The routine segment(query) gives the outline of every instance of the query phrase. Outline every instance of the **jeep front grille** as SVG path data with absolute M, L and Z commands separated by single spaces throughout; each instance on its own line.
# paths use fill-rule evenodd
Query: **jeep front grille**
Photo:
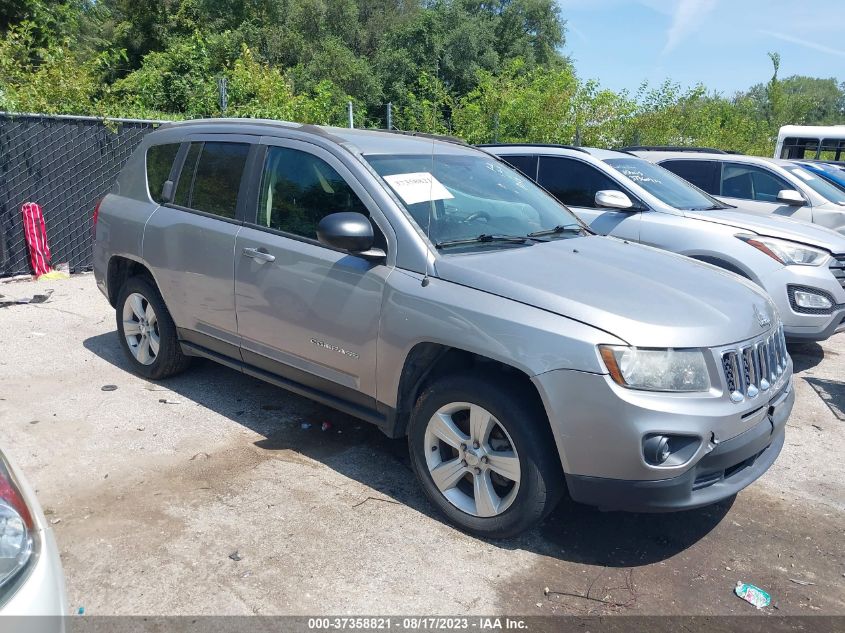
M 754 398 L 761 392 L 767 391 L 785 371 L 788 363 L 788 354 L 782 324 L 771 335 L 764 339 L 744 345 L 737 349 L 723 351 L 722 356 L 722 367 L 731 401 L 740 402 L 747 398 Z

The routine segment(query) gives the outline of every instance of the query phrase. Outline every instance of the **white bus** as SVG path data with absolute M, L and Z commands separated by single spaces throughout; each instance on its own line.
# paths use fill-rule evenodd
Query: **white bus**
M 827 126 L 802 126 L 788 125 L 780 128 L 774 158 L 791 159 L 805 159 L 829 161 L 845 161 L 845 125 Z

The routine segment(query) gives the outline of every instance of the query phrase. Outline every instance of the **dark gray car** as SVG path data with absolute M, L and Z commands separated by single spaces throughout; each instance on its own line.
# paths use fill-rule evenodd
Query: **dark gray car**
M 340 409 L 375 424 L 391 437 L 407 436 L 413 466 L 429 499 L 458 527 L 483 536 L 510 536 L 534 524 L 552 509 L 566 485 L 573 499 L 607 508 L 660 511 L 696 507 L 733 495 L 765 472 L 782 449 L 785 423 L 793 405 L 792 368 L 774 305 L 755 285 L 704 263 L 612 238 L 593 236 L 569 210 L 502 161 L 466 145 L 424 137 L 253 120 L 207 120 L 166 125 L 146 137 L 99 206 L 94 260 L 97 283 L 115 308 L 120 342 L 138 374 L 160 380 L 186 368 L 191 356 L 203 356 Z

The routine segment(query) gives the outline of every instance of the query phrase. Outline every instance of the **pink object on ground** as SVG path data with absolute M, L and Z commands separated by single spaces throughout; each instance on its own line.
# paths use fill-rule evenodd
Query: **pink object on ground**
M 47 240 L 45 223 L 41 206 L 35 203 L 27 202 L 22 205 L 23 220 L 26 240 L 29 248 L 31 264 L 36 277 L 43 275 L 51 270 L 50 265 L 51 255 Z

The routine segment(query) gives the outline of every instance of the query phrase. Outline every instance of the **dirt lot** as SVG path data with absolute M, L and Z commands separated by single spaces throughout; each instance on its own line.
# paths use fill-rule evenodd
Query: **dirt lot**
M 464 535 L 442 523 L 419 491 L 410 470 L 404 442 L 386 438 L 364 423 L 209 362 L 197 362 L 188 373 L 157 385 L 131 375 L 114 333 L 114 315 L 89 274 L 58 282 L 0 284 L 4 300 L 55 289 L 49 303 L 0 307 L 0 443 L 25 470 L 55 528 L 65 567 L 72 610 L 84 605 L 87 614 L 638 614 L 751 614 L 755 609 L 731 595 L 737 579 L 754 583 L 769 590 L 780 614 L 845 614 L 845 381 L 845 334 L 827 342 L 794 347 L 797 399 L 783 454 L 770 472 L 735 499 L 711 508 L 670 515 L 604 514 L 586 507 L 564 503 L 541 527 L 514 541 L 488 542 Z

